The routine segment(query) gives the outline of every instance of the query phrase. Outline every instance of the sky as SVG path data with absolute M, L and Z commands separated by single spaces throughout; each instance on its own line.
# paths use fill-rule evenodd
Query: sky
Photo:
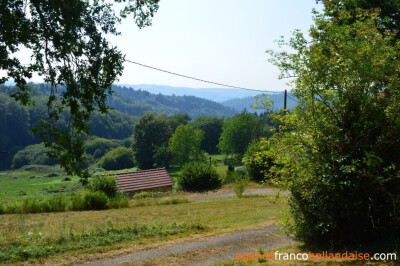
M 289 88 L 286 84 L 288 80 L 278 80 L 279 70 L 268 61 L 269 57 L 265 50 L 278 48 L 276 41 L 282 36 L 289 38 L 294 30 L 299 29 L 306 33 L 312 23 L 312 9 L 318 7 L 314 0 L 246 0 L 161 0 L 159 10 L 153 20 L 152 26 L 139 30 L 134 24 L 132 19 L 125 19 L 119 29 L 123 35 L 110 38 L 110 41 L 126 54 L 126 59 L 154 67 L 198 78 L 225 84 L 260 90 L 282 91 Z M 124 73 L 117 83 L 138 84 L 152 84 L 199 88 L 214 88 L 218 86 L 178 77 L 125 62 Z
M 299 29 L 306 34 L 312 23 L 312 8 L 322 9 L 314 0 L 172 0 L 161 0 L 159 9 L 152 21 L 152 26 L 140 29 L 135 24 L 132 18 L 124 19 L 117 29 L 121 32 L 121 36 L 108 36 L 110 43 L 115 46 L 126 55 L 126 59 L 157 68 L 209 81 L 257 90 L 276 91 L 281 91 L 291 88 L 286 84 L 289 80 L 278 80 L 280 70 L 268 61 L 269 55 L 265 52 L 270 49 L 277 50 L 278 46 L 276 42 L 283 35 L 287 40 L 295 29 Z M 223 87 L 179 77 L 125 62 L 123 74 L 116 83 L 138 85 L 145 84 L 164 85 L 178 87 L 203 88 L 219 88 Z M 36 82 L 44 82 L 36 74 L 31 81 Z M 22 52 L 22 57 L 29 58 L 29 55 Z

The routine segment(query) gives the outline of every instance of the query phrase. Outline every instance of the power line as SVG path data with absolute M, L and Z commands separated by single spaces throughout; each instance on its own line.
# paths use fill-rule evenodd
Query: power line
M 290 96 L 288 95 L 286 96 L 295 102 L 297 103 L 299 102 Z
M 216 82 L 206 80 L 181 74 L 166 70 L 165 70 L 147 65 L 133 61 L 125 59 L 125 61 L 130 63 L 138 65 L 144 67 L 159 71 L 170 74 L 178 76 L 185 78 L 194 80 L 211 84 L 216 85 L 233 88 L 251 91 L 256 91 L 270 93 L 280 93 L 283 91 L 270 91 L 253 89 L 230 85 Z

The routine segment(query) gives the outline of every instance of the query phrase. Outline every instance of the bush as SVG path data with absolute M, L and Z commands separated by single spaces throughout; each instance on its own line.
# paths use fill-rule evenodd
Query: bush
M 118 192 L 118 188 L 116 182 L 115 176 L 105 175 L 97 175 L 93 180 L 91 185 L 91 189 L 94 191 L 99 191 L 104 192 L 107 196 L 111 198 L 116 196 Z
M 254 141 L 250 144 L 243 157 L 242 161 L 249 176 L 253 180 L 258 182 L 263 180 L 268 177 L 270 168 L 274 165 L 273 159 L 270 153 L 270 143 L 268 139 L 263 138 L 258 141 Z
M 129 206 L 129 199 L 126 195 L 122 193 L 118 193 L 115 197 L 109 199 L 109 208 L 114 209 L 125 208 Z
M 72 205 L 71 208 L 73 210 L 99 210 L 108 209 L 109 207 L 109 199 L 105 193 L 101 191 L 96 191 L 86 190 L 81 193 L 78 193 L 73 196 L 71 200 Z
M 106 170 L 117 170 L 129 168 L 132 168 L 134 165 L 133 159 L 134 155 L 133 151 L 131 149 L 123 147 L 120 147 L 113 149 L 106 153 L 100 160 L 98 164 L 98 165 Z
M 238 198 L 241 198 L 246 188 L 246 184 L 243 182 L 239 182 L 235 185 L 234 190 L 234 191 Z
M 191 162 L 184 165 L 178 179 L 178 181 L 182 189 L 188 191 L 203 191 L 208 190 L 215 189 L 221 186 L 221 181 L 219 178 L 218 174 L 214 168 L 210 164 L 201 162 Z
M 98 159 L 105 155 L 106 153 L 112 149 L 119 147 L 121 145 L 116 141 L 110 140 L 102 138 L 95 138 L 93 139 L 88 141 L 86 147 L 86 153 L 93 156 L 96 159 Z
M 109 199 L 105 193 L 100 191 L 87 191 L 84 196 L 84 200 L 86 207 L 87 210 L 99 210 L 108 209 L 109 207 Z
M 25 165 L 30 165 L 34 164 L 43 165 L 55 165 L 57 162 L 57 160 L 53 158 L 48 157 L 46 153 L 48 150 L 44 145 L 43 143 L 39 144 L 31 145 L 25 147 L 24 149 L 17 152 L 14 156 L 12 162 L 12 168 L 17 169 L 15 168 L 20 168 Z
M 62 194 L 57 194 L 51 197 L 47 200 L 48 202 L 49 207 L 48 211 L 51 212 L 63 212 L 67 210 L 69 199 Z
M 246 179 L 246 176 L 241 173 L 237 171 L 231 171 L 228 169 L 226 173 L 226 175 L 224 179 L 223 178 L 223 183 L 225 184 L 234 183 L 238 181 L 240 181 Z

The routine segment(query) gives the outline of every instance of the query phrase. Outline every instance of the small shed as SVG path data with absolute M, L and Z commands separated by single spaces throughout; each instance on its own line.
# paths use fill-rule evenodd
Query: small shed
M 174 182 L 170 176 L 165 168 L 160 168 L 156 169 L 145 170 L 125 173 L 116 174 L 116 182 L 119 190 L 125 193 L 133 194 L 142 191 L 168 191 L 172 189 Z

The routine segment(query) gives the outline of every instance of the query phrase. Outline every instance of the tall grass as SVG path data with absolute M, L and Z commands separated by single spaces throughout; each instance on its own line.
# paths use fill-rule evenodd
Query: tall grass
M 8 232 L 13 238 L 3 242 L 7 242 L 0 246 L 0 263 L 9 263 L 31 259 L 37 259 L 44 258 L 74 250 L 83 249 L 94 249 L 101 250 L 102 248 L 107 249 L 112 245 L 124 241 L 139 241 L 144 237 L 148 238 L 161 237 L 191 232 L 205 231 L 207 228 L 199 224 L 174 223 L 166 224 L 154 224 L 150 225 L 142 224 L 135 224 L 118 227 L 109 222 L 100 225 L 96 227 L 79 231 L 72 228 L 66 228 L 57 235 L 52 237 L 47 237 L 39 231 L 31 232 L 27 230 L 24 219 L 20 219 L 22 220 L 11 229 L 14 232 Z M 0 239 L 5 235 L 0 235 Z
M 51 196 L 39 198 L 28 198 L 21 201 L 6 201 L 0 202 L 0 214 L 22 214 L 35 213 L 58 212 L 71 211 L 94 210 L 100 210 L 114 208 L 123 208 L 128 207 L 129 203 L 128 197 L 122 194 L 117 194 L 117 196 L 112 198 L 107 197 L 107 195 L 100 191 L 82 190 L 70 195 L 58 194 Z

